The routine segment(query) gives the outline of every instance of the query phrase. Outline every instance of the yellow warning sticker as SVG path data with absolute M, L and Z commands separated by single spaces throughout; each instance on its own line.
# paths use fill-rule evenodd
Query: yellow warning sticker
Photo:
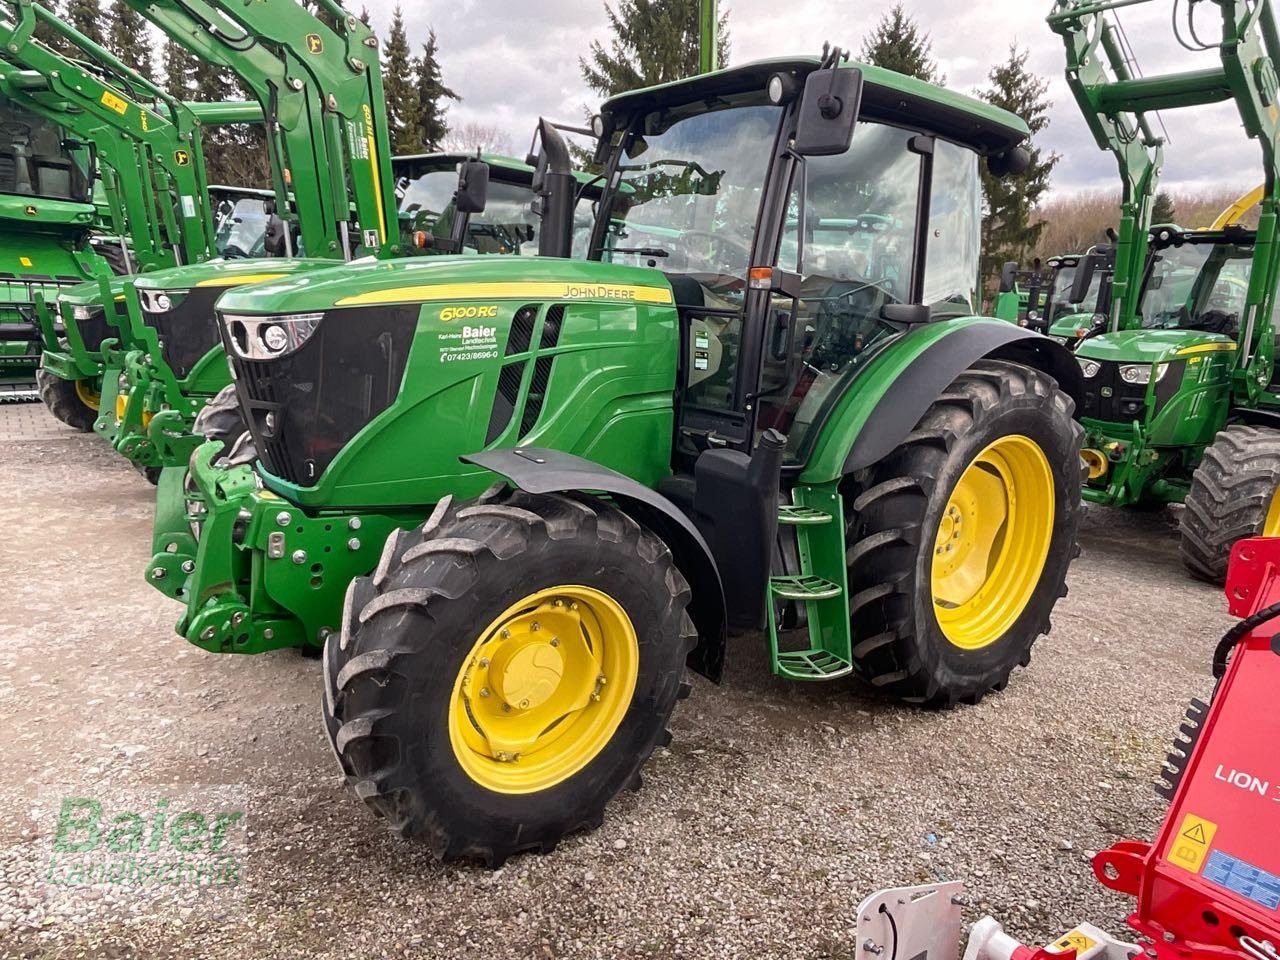
M 21 265 L 26 268 L 29 268 L 33 266 L 33 261 L 28 257 L 24 256 L 20 256 L 19 261 Z
M 123 98 L 106 89 L 101 95 L 100 102 L 109 109 L 123 116 L 128 112 L 128 103 Z
M 1050 945 L 1048 951 L 1058 953 L 1064 953 L 1074 950 L 1077 958 L 1083 957 L 1085 953 L 1097 945 L 1097 942 L 1078 929 L 1066 934 Z
M 1218 828 L 1217 824 L 1189 813 L 1184 818 L 1173 841 L 1168 857 L 1170 863 L 1194 873 L 1199 873 L 1210 850 L 1211 845 Z

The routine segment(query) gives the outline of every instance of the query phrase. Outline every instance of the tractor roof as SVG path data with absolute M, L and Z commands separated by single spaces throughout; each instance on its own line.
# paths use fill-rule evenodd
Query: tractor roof
M 463 162 L 476 159 L 475 153 L 430 153 L 393 156 L 392 161 L 393 169 L 397 175 L 418 176 L 432 170 L 452 168 Z M 523 161 L 501 155 L 481 154 L 480 159 L 491 166 L 491 179 L 501 182 L 531 183 L 535 168 Z M 579 183 L 585 184 L 597 181 L 599 176 L 575 169 L 574 175 Z
M 862 117 L 926 130 L 987 155 L 1001 154 L 1027 139 L 1031 133 L 1025 122 L 1014 114 L 973 98 L 885 69 L 849 60 L 841 69 L 857 68 L 863 72 L 864 84 L 861 112 Z M 820 66 L 818 58 L 781 58 L 757 61 L 710 73 L 618 95 L 606 101 L 601 109 L 608 133 L 627 122 L 631 116 L 667 105 L 720 96 L 755 88 L 763 90 L 774 73 L 791 73 L 801 81 Z

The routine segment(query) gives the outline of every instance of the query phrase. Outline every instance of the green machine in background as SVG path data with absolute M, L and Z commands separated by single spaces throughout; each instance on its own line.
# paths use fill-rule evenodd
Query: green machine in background
M 1034 311 L 1049 279 L 1038 258 L 1027 271 L 1020 269 L 1018 263 L 1013 261 L 1006 263 L 1002 269 L 995 300 L 992 306 L 992 316 L 1022 326 L 1029 326 L 1029 313 Z
M 358 254 L 401 251 L 376 38 L 365 24 L 328 2 L 319 17 L 294 0 L 271 0 L 250 5 L 180 0 L 129 0 L 132 6 L 192 52 L 235 73 L 258 100 L 263 113 L 280 227 L 263 249 L 268 259 L 243 258 L 188 265 L 123 284 L 125 320 L 132 343 L 117 381 L 104 384 L 104 407 L 94 427 L 123 454 L 154 477 L 161 466 L 184 464 L 199 438 L 193 431 L 196 415 L 228 382 L 227 366 L 218 353 L 212 310 L 218 295 L 236 285 L 318 269 Z
M 534 184 L 541 196 L 540 256 L 407 258 L 346 264 L 317 274 L 227 290 L 216 306 L 253 449 L 208 442 L 193 454 L 186 503 L 161 495 L 149 581 L 185 606 L 178 631 L 203 650 L 247 653 L 324 644 L 324 718 L 354 791 L 397 832 L 425 840 L 439 857 L 501 860 L 520 849 L 550 850 L 564 833 L 598 824 L 609 797 L 630 784 L 664 733 L 688 667 L 718 679 L 728 630 L 765 630 L 776 675 L 806 682 L 860 675 L 888 695 L 931 706 L 975 701 L 1002 687 L 1045 629 L 1063 587 L 1080 515 L 1079 429 L 1070 412 L 1082 378 L 1072 355 L 1046 338 L 976 313 L 982 161 L 1005 173 L 1025 168 L 1027 127 L 1008 112 L 885 70 L 849 63 L 839 53 L 752 63 L 612 98 L 596 121 L 602 177 L 585 258 L 571 259 L 578 182 L 558 131 L 542 123 Z
M 81 258 L 80 279 L 94 273 L 105 278 L 112 270 L 147 269 L 209 257 L 214 241 L 198 128 L 204 122 L 231 122 L 262 117 L 255 104 L 182 106 L 101 47 L 31 0 L 14 0 L 0 18 L 0 45 L 6 51 L 0 74 L 9 101 L 61 125 L 96 162 L 86 169 L 87 182 L 100 175 L 117 239 L 97 245 L 109 262 Z M 42 345 L 40 391 L 52 411 L 64 421 L 86 430 L 94 419 L 104 367 L 103 344 L 110 346 L 117 290 L 102 290 L 95 282 L 89 288 L 95 298 L 78 316 L 68 313 L 55 317 L 36 296 L 33 303 Z M 40 23 L 56 33 L 66 47 L 82 52 L 84 59 L 72 59 L 35 40 L 35 29 Z M 4 239 L 20 249 L 25 240 L 16 230 Z
M 1221 44 L 1205 48 L 1218 53 L 1214 67 L 1164 76 L 1137 77 L 1108 11 L 1132 3 L 1059 0 L 1049 22 L 1066 42 L 1069 83 L 1099 145 L 1116 155 L 1124 187 L 1106 326 L 1090 330 L 1075 350 L 1086 383 L 1081 411 L 1090 473 L 1085 500 L 1113 507 L 1147 508 L 1182 502 L 1182 557 L 1192 575 L 1221 582 L 1233 542 L 1243 537 L 1280 534 L 1280 389 L 1274 381 L 1276 339 L 1273 315 L 1280 252 L 1276 245 L 1277 140 L 1280 134 L 1275 61 L 1280 41 L 1271 4 L 1227 0 L 1198 7 L 1215 11 L 1221 21 Z M 1265 183 L 1259 229 L 1184 230 L 1151 226 L 1151 213 L 1164 147 L 1147 122 L 1150 113 L 1220 102 L 1235 103 L 1248 136 L 1260 146 Z M 1074 286 L 1081 290 L 1099 264 L 1086 257 Z M 1194 17 L 1198 5 L 1188 3 L 1185 16 Z M 1204 36 L 1205 24 L 1189 26 Z

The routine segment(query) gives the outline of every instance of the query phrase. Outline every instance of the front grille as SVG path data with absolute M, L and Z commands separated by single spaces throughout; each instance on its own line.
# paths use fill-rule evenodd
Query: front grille
M 400 389 L 420 309 L 416 304 L 333 310 L 323 315 L 302 345 L 274 359 L 246 359 L 235 347 L 238 319 L 228 316 L 222 325 L 222 336 L 235 371 L 237 391 L 260 457 L 270 473 L 301 486 L 313 486 L 341 450 L 364 427 L 393 403 Z
M 1080 411 L 1083 416 L 1108 422 L 1127 423 L 1137 420 L 1144 420 L 1146 415 L 1146 385 L 1125 383 L 1120 377 L 1119 364 L 1112 362 L 1102 362 L 1098 373 L 1093 378 L 1084 378 L 1084 396 Z
M 156 331 L 164 361 L 180 380 L 188 376 L 200 360 L 219 343 L 219 329 L 214 308 L 216 301 L 226 287 L 197 287 L 184 294 L 172 294 L 175 304 L 168 311 L 158 312 L 143 311 L 143 318 L 146 325 Z

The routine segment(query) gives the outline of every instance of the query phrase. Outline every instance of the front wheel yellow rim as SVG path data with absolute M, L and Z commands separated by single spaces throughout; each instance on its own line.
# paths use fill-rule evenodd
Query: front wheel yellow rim
M 454 755 L 465 772 L 479 785 L 498 793 L 525 794 L 548 789 L 578 773 L 603 751 L 629 710 L 638 677 L 639 648 L 636 630 L 622 606 L 609 595 L 588 586 L 566 585 L 535 592 L 502 612 L 481 634 L 465 658 L 453 686 L 449 711 L 449 736 Z
M 1265 537 L 1280 537 L 1280 488 L 1278 488 L 1272 497 L 1264 523 L 1261 535 Z
M 953 645 L 965 650 L 981 650 L 998 641 L 1022 614 L 1040 582 L 1051 543 L 1055 516 L 1054 478 L 1047 457 L 1039 445 L 1024 435 L 1009 435 L 990 444 L 970 463 L 951 493 L 938 525 L 932 560 L 931 583 L 934 612 L 942 632 Z
M 90 409 L 97 412 L 100 404 L 100 393 L 95 387 L 92 381 L 87 379 L 79 379 L 74 381 L 74 389 L 79 400 Z

